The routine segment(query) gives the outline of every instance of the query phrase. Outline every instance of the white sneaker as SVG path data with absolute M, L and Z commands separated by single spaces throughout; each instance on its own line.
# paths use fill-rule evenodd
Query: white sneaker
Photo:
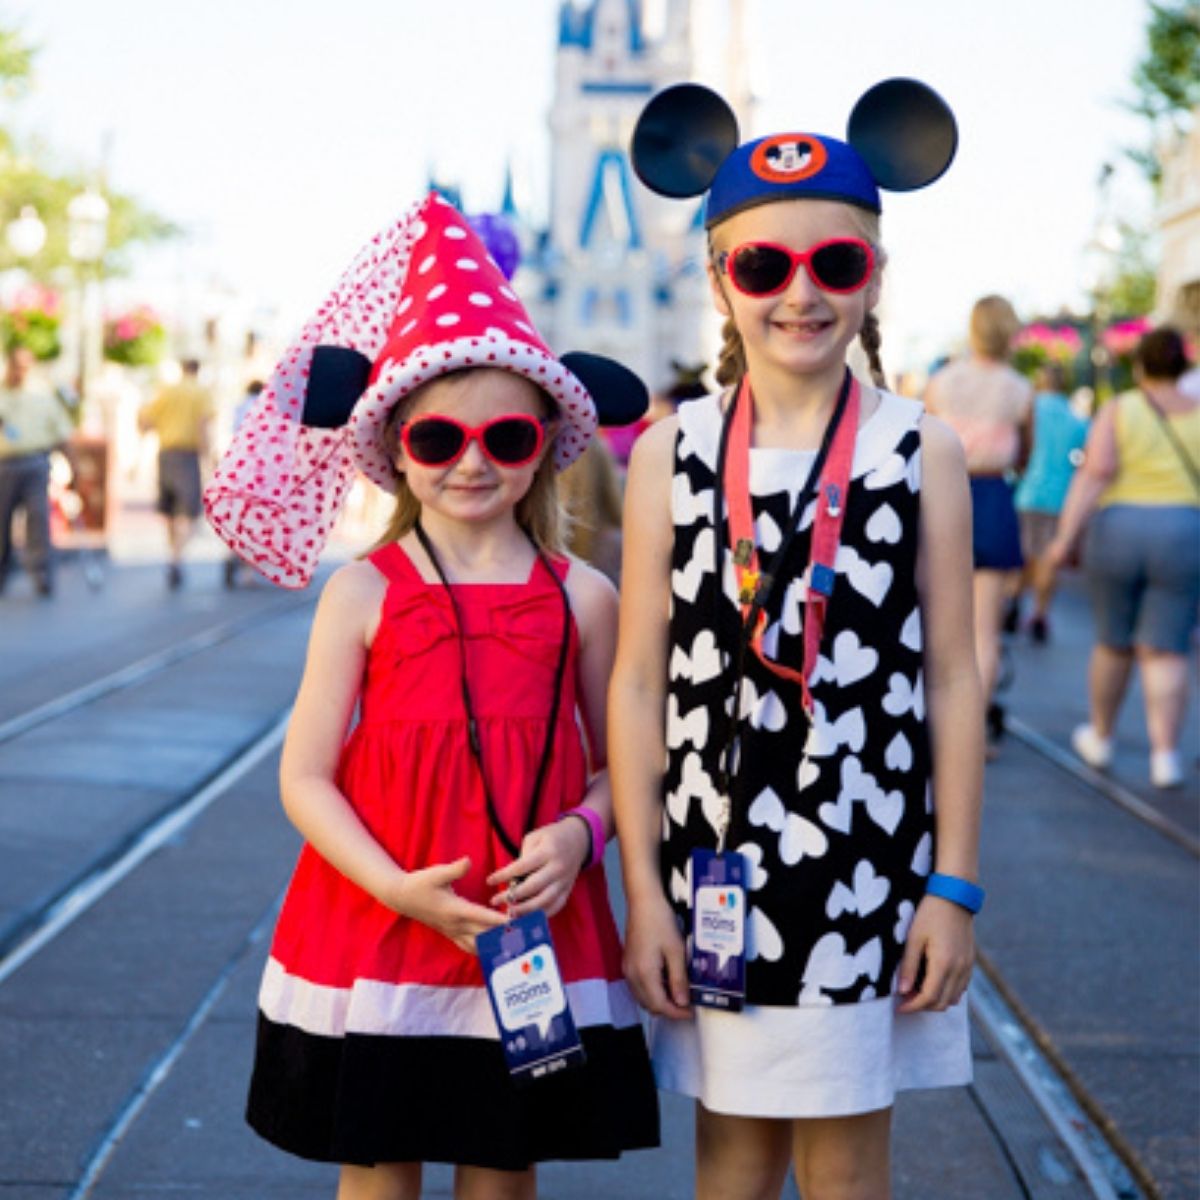
M 1150 776 L 1153 786 L 1162 789 L 1178 788 L 1184 783 L 1183 773 L 1179 755 L 1176 751 L 1153 751 L 1150 760 Z
M 1074 729 L 1071 736 L 1071 745 L 1077 755 L 1088 765 L 1097 770 L 1105 770 L 1112 764 L 1113 748 L 1111 739 L 1101 737 L 1090 724 L 1083 724 Z

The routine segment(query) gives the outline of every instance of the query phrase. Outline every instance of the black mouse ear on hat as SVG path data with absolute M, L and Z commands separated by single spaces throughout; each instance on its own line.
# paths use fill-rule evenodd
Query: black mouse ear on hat
M 356 402 L 366 389 L 372 365 L 370 359 L 352 348 L 318 344 L 313 350 L 309 368 L 301 420 L 308 427 L 331 429 L 341 428 L 348 420 Z
M 628 425 L 639 419 L 648 410 L 649 394 L 645 384 L 638 375 L 614 360 L 590 353 L 574 351 L 561 355 L 560 361 L 583 385 L 591 395 L 596 407 L 599 423 L 603 426 Z
M 647 103 L 636 124 L 631 145 L 631 158 L 636 175 L 653 191 L 671 198 L 686 198 L 702 194 L 707 191 L 723 162 L 738 145 L 739 134 L 736 117 L 727 102 L 715 92 L 701 85 L 684 83 L 672 86 L 658 93 Z
M 916 190 L 933 182 L 945 172 L 954 158 L 958 142 L 957 124 L 949 106 L 933 89 L 915 79 L 893 78 L 871 87 L 858 101 L 849 118 L 847 140 L 865 161 L 880 188 L 892 191 Z

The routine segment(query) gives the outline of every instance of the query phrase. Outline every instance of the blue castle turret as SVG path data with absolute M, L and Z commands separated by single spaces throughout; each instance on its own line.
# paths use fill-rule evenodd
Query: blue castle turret
M 580 348 L 614 356 L 640 372 L 653 389 L 671 378 L 670 360 L 696 361 L 705 356 L 702 346 L 711 339 L 710 307 L 703 270 L 704 234 L 691 209 L 653 195 L 637 181 L 628 157 L 632 128 L 645 101 L 659 89 L 692 75 L 691 0 L 664 0 L 659 28 L 648 32 L 640 0 L 564 0 L 559 11 L 555 96 L 551 115 L 552 169 L 549 223 L 517 281 L 540 326 L 555 348 Z

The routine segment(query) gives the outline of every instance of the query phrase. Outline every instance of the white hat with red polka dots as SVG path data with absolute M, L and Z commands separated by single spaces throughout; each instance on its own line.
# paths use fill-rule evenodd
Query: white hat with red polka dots
M 557 405 L 563 424 L 553 446 L 554 463 L 560 470 L 581 455 L 597 426 L 596 406 L 584 384 L 545 347 L 517 296 L 466 219 L 443 198 L 432 192 L 415 215 L 408 271 L 387 338 L 372 367 L 368 389 L 355 406 L 348 423 L 352 451 L 362 473 L 387 491 L 395 491 L 397 471 L 382 441 L 382 432 L 393 407 L 412 391 L 440 375 L 470 367 L 500 368 L 524 376 L 548 393 Z

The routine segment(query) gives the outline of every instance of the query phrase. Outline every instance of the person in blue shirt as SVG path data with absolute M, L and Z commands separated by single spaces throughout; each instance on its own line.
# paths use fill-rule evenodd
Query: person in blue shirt
M 1034 405 L 1032 451 L 1026 470 L 1015 494 L 1025 565 L 1016 602 L 1026 589 L 1032 590 L 1035 608 L 1027 626 L 1034 642 L 1045 642 L 1049 632 L 1048 613 L 1055 589 L 1055 573 L 1044 561 L 1046 548 L 1054 537 L 1058 519 L 1076 467 L 1081 460 L 1088 424 L 1072 410 L 1066 391 L 1066 379 L 1064 369 L 1056 364 L 1047 364 L 1040 372 Z

